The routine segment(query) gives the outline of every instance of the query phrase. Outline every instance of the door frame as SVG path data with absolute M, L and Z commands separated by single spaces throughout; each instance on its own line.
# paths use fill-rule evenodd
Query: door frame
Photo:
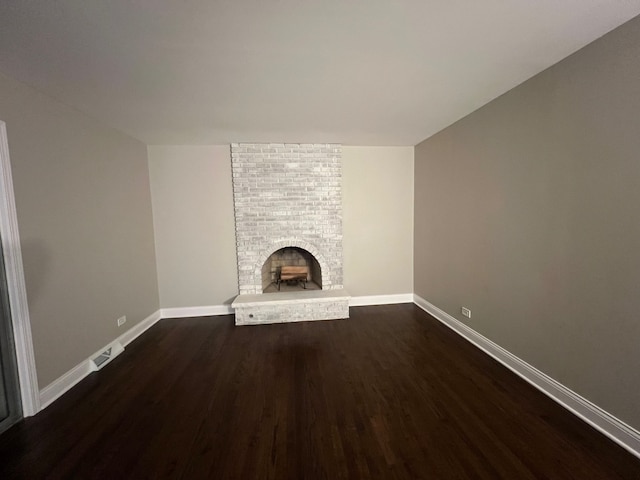
M 2 240 L 11 318 L 13 330 L 23 416 L 32 416 L 40 411 L 40 400 L 27 297 L 22 257 L 11 170 L 6 127 L 6 123 L 0 120 L 0 187 L 0 235 Z

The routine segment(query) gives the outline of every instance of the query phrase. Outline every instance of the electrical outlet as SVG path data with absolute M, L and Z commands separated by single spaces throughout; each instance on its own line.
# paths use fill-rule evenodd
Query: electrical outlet
M 126 323 L 126 316 L 123 316 L 117 319 L 117 323 L 118 327 L 119 327 Z
M 470 319 L 471 317 L 471 310 L 465 307 L 462 307 L 461 310 L 462 315 Z

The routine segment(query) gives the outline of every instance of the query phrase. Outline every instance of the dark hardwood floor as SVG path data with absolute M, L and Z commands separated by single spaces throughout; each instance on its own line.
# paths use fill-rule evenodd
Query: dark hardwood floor
M 640 479 L 640 461 L 588 426 L 412 304 L 352 308 L 350 320 L 256 326 L 234 327 L 232 316 L 160 321 L 110 364 L 80 384 L 36 417 L 27 419 L 0 436 L 0 478 L 142 479 L 146 478 L 223 479 L 568 479 Z

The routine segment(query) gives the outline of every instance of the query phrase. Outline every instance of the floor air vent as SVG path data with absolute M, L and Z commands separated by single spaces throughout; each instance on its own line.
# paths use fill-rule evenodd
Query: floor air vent
M 91 371 L 97 371 L 101 369 L 118 355 L 124 351 L 124 348 L 120 342 L 115 342 L 109 346 L 102 352 L 98 354 L 91 359 Z

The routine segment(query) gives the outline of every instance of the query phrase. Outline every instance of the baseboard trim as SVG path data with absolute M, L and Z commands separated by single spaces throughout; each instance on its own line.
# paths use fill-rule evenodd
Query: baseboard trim
M 640 459 L 640 432 L 631 427 L 586 399 L 480 334 L 455 318 L 414 293 L 414 303 L 442 323 L 479 348 L 552 399 L 564 407 Z
M 380 305 L 406 303 L 414 303 L 414 296 L 411 292 L 406 294 L 375 295 L 367 296 L 359 296 L 351 297 L 349 304 L 350 307 L 365 306 Z
M 158 310 L 128 330 L 119 337 L 118 341 L 125 347 L 140 336 L 161 319 L 161 310 Z
M 48 385 L 41 390 L 40 391 L 40 407 L 41 411 L 46 408 L 85 378 L 93 371 L 91 371 L 90 359 L 85 360 Z
M 91 359 L 108 348 L 113 344 L 119 342 L 125 347 L 156 323 L 161 319 L 160 309 L 131 328 L 115 340 L 98 351 L 45 387 L 39 392 L 40 404 L 40 412 L 46 408 L 85 378 L 92 373 Z
M 214 305 L 210 306 L 187 307 L 167 308 L 160 309 L 162 319 L 169 318 L 187 318 L 191 317 L 214 316 L 233 314 L 234 311 L 231 305 Z

